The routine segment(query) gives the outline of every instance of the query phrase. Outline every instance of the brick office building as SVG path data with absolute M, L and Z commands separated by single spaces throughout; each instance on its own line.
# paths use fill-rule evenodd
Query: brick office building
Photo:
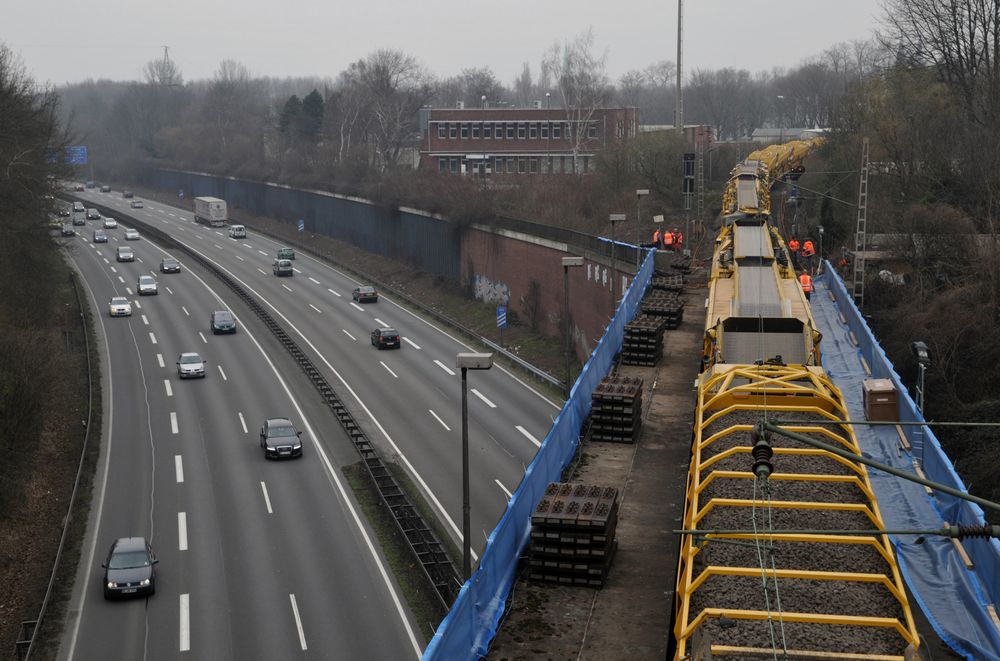
M 602 150 L 614 143 L 636 135 L 638 131 L 638 108 L 596 108 L 587 119 L 584 113 L 568 112 L 564 109 L 526 108 L 445 109 L 423 108 L 421 119 L 420 167 L 435 170 L 442 174 L 486 176 L 555 173 L 591 172 L 594 168 L 594 157 Z M 574 145 L 579 139 L 579 147 L 574 164 Z

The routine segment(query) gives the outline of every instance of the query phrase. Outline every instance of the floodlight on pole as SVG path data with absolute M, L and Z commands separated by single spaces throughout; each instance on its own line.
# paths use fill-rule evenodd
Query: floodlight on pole
M 463 580 L 468 581 L 471 576 L 471 546 L 469 480 L 468 415 L 467 386 L 467 370 L 487 370 L 491 368 L 493 363 L 493 353 L 458 353 L 456 357 L 456 367 L 461 368 L 462 400 L 462 449 L 463 471 Z

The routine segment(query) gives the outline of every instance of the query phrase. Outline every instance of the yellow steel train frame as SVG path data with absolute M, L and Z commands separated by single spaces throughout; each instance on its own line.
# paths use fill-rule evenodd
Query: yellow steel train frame
M 731 177 L 723 194 L 722 214 L 727 215 L 739 212 L 751 215 L 770 214 L 771 209 L 769 192 L 774 183 L 800 165 L 806 156 L 824 142 L 824 138 L 819 137 L 808 140 L 795 140 L 781 144 L 774 144 L 750 153 L 744 161 L 736 166 L 731 172 Z M 756 206 L 749 206 L 738 199 L 738 183 L 740 179 L 754 177 L 757 194 Z
M 808 412 L 832 420 L 849 419 L 842 396 L 820 367 L 794 366 L 749 366 L 718 364 L 700 376 L 692 456 L 688 477 L 684 529 L 696 530 L 705 516 L 716 507 L 752 507 L 752 500 L 714 498 L 702 503 L 703 490 L 716 479 L 754 479 L 752 472 L 711 470 L 713 465 L 734 454 L 747 453 L 748 467 L 752 462 L 749 445 L 733 447 L 713 457 L 702 459 L 705 448 L 734 433 L 753 431 L 753 425 L 736 425 L 709 435 L 705 430 L 722 416 L 740 410 L 779 412 Z M 901 577 L 888 535 L 852 536 L 793 533 L 764 533 L 770 542 L 779 541 L 868 546 L 876 550 L 890 568 L 886 574 L 870 574 L 847 571 L 828 572 L 787 569 L 766 572 L 773 578 L 879 583 L 900 605 L 903 618 L 865 616 L 848 613 L 812 613 L 782 612 L 779 617 L 786 622 L 877 627 L 894 630 L 900 637 L 900 648 L 918 649 L 919 641 Z M 697 569 L 695 560 L 706 538 L 753 539 L 755 535 L 744 533 L 707 534 L 697 541 L 693 535 L 683 536 L 679 560 L 674 634 L 677 642 L 676 661 L 693 653 L 692 638 L 706 619 L 724 617 L 737 620 L 767 620 L 776 614 L 758 610 L 706 608 L 697 613 L 690 612 L 692 595 L 713 575 L 761 576 L 761 568 L 710 566 Z M 867 502 L 846 504 L 825 502 L 771 501 L 770 507 L 781 508 L 857 511 L 867 516 L 875 530 L 885 530 L 865 466 L 816 448 L 774 448 L 775 456 L 805 455 L 824 456 L 850 469 L 849 475 L 798 474 L 774 473 L 769 479 L 856 484 Z M 828 441 L 855 453 L 861 453 L 850 425 L 838 426 L 839 435 L 830 428 L 805 422 L 787 427 L 801 433 L 823 434 Z M 796 650 L 795 658 L 862 659 L 904 660 L 904 655 L 867 655 L 830 650 L 821 652 Z M 712 656 L 757 656 L 772 651 L 709 643 Z M 704 470 L 711 471 L 702 479 Z

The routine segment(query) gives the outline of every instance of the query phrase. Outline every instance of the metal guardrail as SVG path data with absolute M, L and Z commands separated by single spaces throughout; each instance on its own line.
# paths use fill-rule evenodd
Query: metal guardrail
M 457 569 L 445 551 L 443 545 L 415 507 L 379 455 L 376 449 L 323 374 L 290 335 L 274 318 L 263 305 L 220 267 L 159 229 L 131 216 L 124 215 L 136 226 L 162 243 L 180 250 L 211 272 L 247 304 L 284 347 L 304 372 L 338 420 L 359 453 L 383 504 L 392 515 L 397 527 L 420 565 L 426 577 L 434 587 L 442 606 L 447 609 L 455 598 L 461 585 Z M 120 211 L 87 201 L 102 213 L 123 217 Z
M 15 642 L 15 655 L 18 661 L 28 661 L 31 657 L 37 633 L 42 625 L 52 593 L 65 544 L 69 527 L 72 522 L 72 516 L 84 463 L 89 444 L 93 407 L 93 375 L 86 315 L 76 282 L 75 274 L 71 271 L 70 278 L 78 304 L 81 326 L 84 336 L 87 365 L 88 403 L 85 432 L 76 474 L 65 517 L 61 534 L 45 595 L 36 619 L 22 622 L 18 638 Z

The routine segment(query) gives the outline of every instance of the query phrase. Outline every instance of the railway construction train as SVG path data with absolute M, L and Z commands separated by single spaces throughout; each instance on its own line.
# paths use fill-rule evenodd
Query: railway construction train
M 861 454 L 851 426 L 828 423 L 850 419 L 842 396 L 820 366 L 820 337 L 781 236 L 770 223 L 770 188 L 789 173 L 802 172 L 802 159 L 821 142 L 817 139 L 772 146 L 753 153 L 733 170 L 723 201 L 724 223 L 717 237 L 711 272 L 704 343 L 687 486 L 674 613 L 675 660 L 734 657 L 834 659 L 905 659 L 915 654 L 920 644 L 900 572 L 864 465 L 777 433 L 766 433 L 760 422 L 780 423 L 783 429 Z

